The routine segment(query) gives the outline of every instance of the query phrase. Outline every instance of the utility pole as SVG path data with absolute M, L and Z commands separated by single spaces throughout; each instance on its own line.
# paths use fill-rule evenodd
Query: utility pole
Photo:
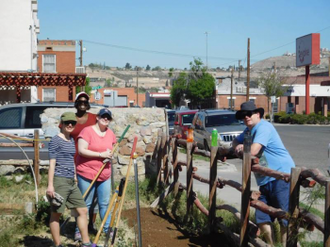
M 233 110 L 233 73 L 234 71 L 232 67 L 231 72 L 231 84 L 230 99 L 230 109 Z
M 83 47 L 82 40 L 79 41 L 80 49 L 80 55 L 79 59 L 80 63 L 80 67 L 83 67 Z M 82 88 L 82 91 L 85 91 L 85 86 L 80 87 Z
M 247 57 L 247 82 L 246 97 L 246 101 L 249 101 L 249 95 L 250 79 L 250 38 L 248 38 L 248 42 Z
M 139 67 L 138 66 L 136 67 L 137 73 L 137 104 L 136 104 L 138 107 L 139 103 L 139 97 L 138 99 L 139 91 L 139 86 L 138 81 L 139 75 L 138 71 L 139 73 Z
M 241 60 L 238 60 L 238 80 L 240 80 L 240 79 L 241 65 L 240 67 Z
M 208 70 L 208 32 L 205 32 L 206 38 L 206 70 Z

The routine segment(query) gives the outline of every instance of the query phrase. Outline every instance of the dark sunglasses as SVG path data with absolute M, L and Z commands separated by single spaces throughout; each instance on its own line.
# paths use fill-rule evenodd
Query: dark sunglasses
M 81 105 L 83 104 L 88 105 L 88 101 L 78 100 L 77 103 Z
M 102 116 L 101 114 L 101 118 L 109 120 L 111 120 L 111 119 L 110 115 L 106 114 L 103 114 Z
M 249 111 L 245 111 L 247 112 L 243 112 L 241 115 L 241 119 L 244 119 L 246 116 L 250 118 L 252 115 L 256 113 L 257 112 Z
M 70 125 L 71 124 L 73 126 L 75 126 L 77 122 L 75 121 L 64 121 L 65 126 L 66 125 Z

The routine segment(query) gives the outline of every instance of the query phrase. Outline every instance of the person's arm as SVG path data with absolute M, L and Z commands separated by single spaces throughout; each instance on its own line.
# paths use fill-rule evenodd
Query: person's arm
M 55 193 L 53 181 L 54 179 L 55 167 L 56 163 L 56 159 L 50 159 L 49 163 L 48 180 L 48 186 L 46 192 L 46 193 L 49 197 L 54 198 L 54 191 Z
M 260 151 L 262 149 L 262 145 L 258 143 L 253 143 L 251 146 L 251 154 L 252 156 L 256 156 Z
M 105 151 L 101 152 L 98 152 L 90 150 L 88 148 L 89 145 L 88 142 L 81 138 L 79 138 L 78 141 L 78 154 L 86 158 L 103 158 L 101 159 L 111 158 L 111 152 L 109 149 Z

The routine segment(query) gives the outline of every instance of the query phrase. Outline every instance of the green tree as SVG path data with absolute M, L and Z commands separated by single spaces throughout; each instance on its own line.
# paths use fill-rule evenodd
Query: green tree
M 150 71 L 151 68 L 148 64 L 146 67 L 146 71 Z
M 161 67 L 159 66 L 154 67 L 152 70 L 155 71 L 161 71 Z
M 85 92 L 89 95 L 91 94 L 92 88 L 90 85 L 90 78 L 88 77 L 86 77 L 86 83 L 84 89 L 84 93 Z M 83 91 L 82 87 L 81 86 L 77 86 L 76 89 L 76 93 L 78 93 L 82 91 Z
M 131 63 L 126 63 L 125 68 L 127 70 L 129 70 L 133 67 L 129 64 Z
M 199 59 L 194 59 L 194 61 L 190 63 L 190 69 L 189 73 L 181 72 L 180 75 L 176 78 L 174 80 L 173 86 L 171 90 L 171 103 L 178 107 L 182 98 L 190 100 L 192 107 L 197 107 L 201 105 L 205 102 L 211 99 L 213 95 L 215 86 L 215 80 L 211 74 L 207 73 L 206 69 L 203 65 L 202 61 Z
M 269 110 L 269 105 L 272 96 L 279 97 L 283 96 L 284 92 L 288 89 L 283 85 L 285 81 L 279 74 L 271 72 L 262 75 L 257 79 L 257 83 L 260 88 L 263 89 L 264 95 L 267 97 L 268 101 L 268 112 L 270 112 L 271 118 L 272 119 L 273 112 Z
M 180 104 L 181 99 L 184 98 L 187 90 L 187 75 L 185 72 L 181 72 L 178 77 L 178 78 L 175 79 L 173 85 L 171 89 L 171 95 L 170 93 L 171 102 L 172 106 L 179 106 Z

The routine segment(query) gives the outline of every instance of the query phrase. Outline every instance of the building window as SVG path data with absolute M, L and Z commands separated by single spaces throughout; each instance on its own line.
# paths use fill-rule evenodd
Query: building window
M 229 97 L 228 102 L 228 108 L 235 109 L 235 99 L 233 98 L 231 103 L 231 99 Z
M 44 88 L 43 91 L 43 99 L 41 100 L 46 101 L 51 101 L 55 102 L 56 100 L 56 89 L 54 88 Z
M 44 54 L 43 57 L 43 66 L 42 66 L 44 74 L 45 73 L 56 73 L 56 55 L 48 54 Z

